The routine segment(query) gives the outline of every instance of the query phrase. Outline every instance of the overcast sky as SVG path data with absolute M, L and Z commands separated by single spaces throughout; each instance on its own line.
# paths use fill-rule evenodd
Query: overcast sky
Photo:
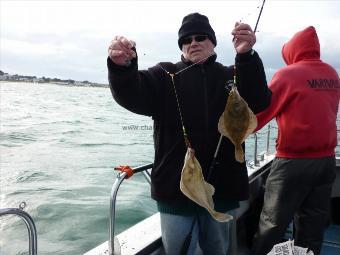
M 20 74 L 89 81 L 107 83 L 107 73 L 106 66 L 107 48 L 114 35 L 124 35 L 136 41 L 140 68 L 146 68 L 162 61 L 178 62 L 181 53 L 177 45 L 177 33 L 183 17 L 188 13 L 199 12 L 208 16 L 211 24 L 217 35 L 217 45 L 216 50 L 219 61 L 226 65 L 233 64 L 235 52 L 232 46 L 230 33 L 236 20 L 241 20 L 254 27 L 263 0 L 241 1 L 89 1 L 76 0 L 72 1 L 30 1 L 0 0 L 0 21 L 1 47 L 0 70 L 12 74 Z M 321 55 L 322 59 L 335 67 L 340 74 L 340 1 L 310 0 L 266 0 L 262 16 L 258 27 L 257 42 L 254 47 L 259 53 L 264 63 L 268 80 L 276 70 L 284 65 L 281 56 L 281 47 L 294 33 L 310 25 L 316 26 L 321 45 Z

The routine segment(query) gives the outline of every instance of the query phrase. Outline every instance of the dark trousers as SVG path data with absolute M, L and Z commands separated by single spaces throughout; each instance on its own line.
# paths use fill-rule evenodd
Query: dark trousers
M 328 222 L 332 184 L 335 179 L 335 157 L 328 157 L 326 158 L 298 159 L 278 158 L 274 159 L 266 184 L 264 199 L 264 205 L 261 213 L 258 230 L 253 243 L 252 255 L 266 255 L 272 248 L 275 244 L 280 243 L 290 222 L 294 219 L 295 235 L 294 233 L 295 245 L 311 249 L 315 255 L 320 254 L 324 231 Z

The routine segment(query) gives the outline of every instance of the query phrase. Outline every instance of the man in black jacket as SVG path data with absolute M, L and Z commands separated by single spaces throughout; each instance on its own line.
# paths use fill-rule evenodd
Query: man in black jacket
M 136 48 L 133 42 L 122 36 L 116 36 L 109 46 L 107 62 L 111 92 L 115 100 L 122 106 L 135 113 L 152 116 L 154 123 L 155 158 L 151 178 L 152 182 L 151 189 L 152 197 L 156 200 L 161 216 L 162 239 L 166 254 L 180 254 L 186 236 L 192 229 L 192 236 L 187 254 L 195 254 L 200 247 L 205 254 L 226 254 L 228 249 L 229 224 L 215 221 L 206 210 L 194 203 L 181 193 L 179 186 L 186 148 L 184 136 L 188 139 L 195 150 L 195 155 L 202 167 L 205 179 L 215 187 L 214 201 L 216 211 L 226 212 L 238 207 L 239 201 L 248 199 L 248 178 L 246 164 L 235 161 L 234 146 L 227 138 L 223 139 L 219 149 L 214 167 L 209 171 L 220 136 L 217 127 L 218 120 L 224 110 L 228 97 L 228 83 L 233 82 L 234 66 L 226 67 L 216 61 L 215 47 L 217 43 L 215 33 L 211 27 L 207 17 L 198 13 L 193 13 L 184 17 L 178 36 L 178 44 L 182 52 L 181 61 L 175 64 L 169 63 L 160 63 L 146 70 L 138 71 Z M 232 33 L 234 46 L 237 52 L 236 61 L 237 86 L 240 94 L 247 102 L 250 108 L 256 113 L 261 111 L 269 105 L 271 94 L 267 87 L 266 79 L 262 62 L 258 55 L 252 48 L 256 40 L 255 35 L 248 24 L 237 23 Z M 185 136 L 182 128 L 185 127 Z

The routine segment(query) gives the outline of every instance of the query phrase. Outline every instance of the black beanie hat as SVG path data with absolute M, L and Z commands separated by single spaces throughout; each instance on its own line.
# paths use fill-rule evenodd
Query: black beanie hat
M 178 32 L 178 44 L 180 49 L 182 49 L 182 39 L 183 39 L 188 36 L 194 34 L 203 34 L 208 36 L 212 43 L 216 46 L 217 43 L 215 33 L 209 23 L 209 19 L 205 16 L 198 13 L 191 13 L 183 18 L 182 24 Z

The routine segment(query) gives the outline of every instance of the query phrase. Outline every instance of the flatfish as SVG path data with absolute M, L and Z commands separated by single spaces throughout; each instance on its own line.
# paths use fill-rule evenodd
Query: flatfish
M 217 212 L 214 209 L 214 203 L 212 197 L 216 189 L 210 184 L 205 181 L 203 175 L 201 166 L 197 159 L 196 159 L 194 150 L 188 147 L 185 159 L 184 164 L 181 175 L 180 186 L 181 191 L 189 198 L 201 206 L 207 209 L 214 219 L 221 222 L 226 222 L 234 218 L 231 215 L 223 213 Z
M 246 139 L 255 129 L 257 125 L 257 120 L 255 115 L 248 106 L 247 102 L 239 95 L 237 88 L 234 84 L 229 94 L 229 95 L 225 109 L 220 118 L 218 124 L 218 129 L 221 134 L 225 136 L 234 144 L 235 148 L 235 159 L 240 163 L 244 162 L 244 152 L 242 148 L 242 144 Z

